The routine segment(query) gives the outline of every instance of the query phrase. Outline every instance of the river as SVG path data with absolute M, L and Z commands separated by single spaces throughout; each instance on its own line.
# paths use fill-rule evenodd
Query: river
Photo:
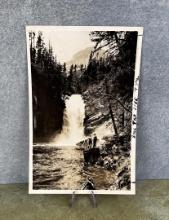
M 79 190 L 83 189 L 87 177 L 91 177 L 95 184 L 96 189 L 104 189 L 104 190 L 108 189 L 112 186 L 114 175 L 112 171 L 105 170 L 104 168 L 96 165 L 94 166 L 84 166 L 83 152 L 80 150 L 74 147 L 69 148 L 65 147 L 61 148 L 57 148 L 56 146 L 48 145 L 40 145 L 36 144 L 38 145 L 34 145 L 34 151 L 33 180 L 34 178 L 33 185 L 33 189 L 44 189 L 67 190 Z

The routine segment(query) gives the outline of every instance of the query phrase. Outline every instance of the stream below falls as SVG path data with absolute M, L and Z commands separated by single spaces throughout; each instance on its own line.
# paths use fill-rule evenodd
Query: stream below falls
M 96 165 L 92 166 L 89 165 L 84 167 L 83 151 L 78 149 L 75 147 L 65 147 L 59 148 L 55 146 L 44 145 L 40 145 L 36 144 L 34 145 L 33 174 L 33 189 L 44 189 L 67 190 L 82 190 L 85 183 L 87 177 L 91 177 L 93 179 L 96 189 L 100 190 L 105 189 L 103 190 L 110 189 L 113 185 L 114 181 L 114 175 L 112 171 L 105 170 L 104 168 Z

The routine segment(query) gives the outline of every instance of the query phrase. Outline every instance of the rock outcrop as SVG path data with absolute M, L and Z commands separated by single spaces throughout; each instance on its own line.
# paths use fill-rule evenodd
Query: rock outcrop
M 62 128 L 63 120 L 64 102 L 59 95 L 53 95 L 52 93 L 52 89 L 50 83 L 48 79 L 48 74 L 41 69 L 41 68 L 36 65 L 32 65 L 32 87 L 33 117 L 34 141 L 39 139 L 39 137 L 42 141 L 42 139 L 47 140 L 53 133 Z
M 85 134 L 87 135 L 91 134 L 102 125 L 105 124 L 106 127 L 106 124 L 110 121 L 110 117 L 107 106 L 106 100 L 102 92 L 102 84 L 103 82 L 98 83 L 100 84 L 93 84 L 90 86 L 88 88 L 85 92 L 82 93 L 83 98 L 85 102 L 85 122 L 84 120 L 85 128 Z M 112 126 L 108 126 L 107 124 L 107 129 L 112 129 Z

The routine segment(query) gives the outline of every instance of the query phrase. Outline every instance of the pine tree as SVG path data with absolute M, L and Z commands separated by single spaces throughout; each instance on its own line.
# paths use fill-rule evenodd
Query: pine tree
M 31 31 L 30 33 L 29 31 L 29 36 L 30 46 L 30 50 L 31 62 L 34 63 L 35 63 L 36 56 L 35 41 L 35 32 Z
M 38 35 L 36 44 L 37 54 L 36 63 L 41 63 L 42 61 L 42 54 L 44 47 L 44 43 L 42 37 L 42 32 L 39 32 Z

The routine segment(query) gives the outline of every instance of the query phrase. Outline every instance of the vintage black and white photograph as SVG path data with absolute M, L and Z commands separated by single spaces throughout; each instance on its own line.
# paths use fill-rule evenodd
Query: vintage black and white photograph
M 26 30 L 27 40 L 28 69 L 29 85 L 29 139 L 30 143 L 29 150 L 29 193 L 45 193 L 62 194 L 76 192 L 82 194 L 88 193 L 92 190 L 97 194 L 135 194 L 135 174 L 136 162 L 135 158 L 136 146 L 136 134 L 137 112 L 140 62 L 141 56 L 141 47 L 143 31 L 142 27 L 113 27 L 43 26 L 27 26 Z

